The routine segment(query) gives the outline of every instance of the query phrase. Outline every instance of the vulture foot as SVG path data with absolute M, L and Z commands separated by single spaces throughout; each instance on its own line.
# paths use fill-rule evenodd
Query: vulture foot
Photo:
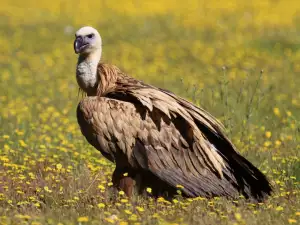
M 130 172 L 128 172 L 128 170 L 121 168 L 123 169 L 116 168 L 112 176 L 112 178 L 113 186 L 118 189 L 124 191 L 128 198 L 131 198 L 133 194 L 135 183 L 134 177 L 134 173 Z

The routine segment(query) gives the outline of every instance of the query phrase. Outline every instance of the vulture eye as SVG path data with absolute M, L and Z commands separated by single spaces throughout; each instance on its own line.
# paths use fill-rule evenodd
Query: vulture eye
M 90 34 L 86 36 L 91 39 L 92 38 L 94 37 L 94 34 Z

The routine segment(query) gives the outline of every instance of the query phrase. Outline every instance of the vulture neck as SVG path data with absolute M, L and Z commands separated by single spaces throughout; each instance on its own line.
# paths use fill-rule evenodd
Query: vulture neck
M 87 55 L 83 55 L 83 54 L 79 56 L 77 66 L 76 72 L 76 76 L 77 82 L 80 88 L 89 95 L 89 96 L 94 95 L 97 93 L 97 85 L 98 87 L 99 78 L 97 74 L 97 69 L 101 56 L 101 49 L 98 49 L 98 50 L 92 53 Z

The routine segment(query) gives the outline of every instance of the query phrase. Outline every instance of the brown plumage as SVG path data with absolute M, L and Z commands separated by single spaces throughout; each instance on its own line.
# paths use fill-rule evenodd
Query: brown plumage
M 235 198 L 240 195 L 260 201 L 271 193 L 271 187 L 265 176 L 254 166 L 237 152 L 232 144 L 224 134 L 222 126 L 214 117 L 202 109 L 168 91 L 151 86 L 128 76 L 114 66 L 98 63 L 94 75 L 94 82 L 87 87 L 78 82 L 88 95 L 79 104 L 77 110 L 77 117 L 82 133 L 86 137 L 87 141 L 102 153 L 104 157 L 116 164 L 116 168 L 112 179 L 115 186 L 124 190 L 128 196 L 132 196 L 133 186 L 137 187 L 140 193 L 147 187 L 151 187 L 153 196 L 166 195 L 172 197 L 176 192 L 176 185 L 184 186 L 182 190 L 184 196 L 192 197 L 201 196 L 207 197 L 224 196 Z M 82 53 L 77 64 L 80 65 L 87 58 Z M 77 80 L 83 78 L 77 75 Z M 127 176 L 122 175 L 127 172 Z

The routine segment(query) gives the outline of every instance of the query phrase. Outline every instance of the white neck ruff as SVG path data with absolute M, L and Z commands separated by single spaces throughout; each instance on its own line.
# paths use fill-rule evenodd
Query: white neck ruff
M 88 93 L 92 91 L 96 86 L 98 83 L 97 69 L 99 61 L 100 61 L 101 54 L 94 54 L 87 57 L 79 56 L 76 71 L 76 76 L 77 82 L 79 86 L 84 92 Z

